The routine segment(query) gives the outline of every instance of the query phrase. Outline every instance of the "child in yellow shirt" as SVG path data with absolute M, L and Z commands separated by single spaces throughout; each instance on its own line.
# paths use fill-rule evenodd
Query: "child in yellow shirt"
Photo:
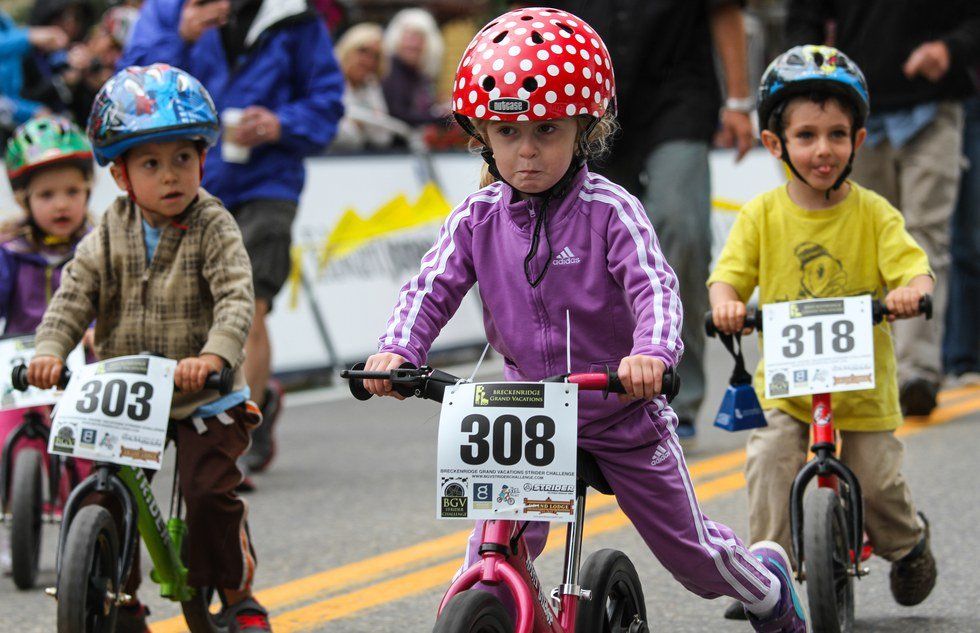
M 741 211 L 708 283 L 714 323 L 722 333 L 741 331 L 746 313 L 745 303 L 758 286 L 760 305 L 808 298 L 868 295 L 883 300 L 895 318 L 916 317 L 920 298 L 933 290 L 933 277 L 925 254 L 906 231 L 902 215 L 881 196 L 847 179 L 854 156 L 866 137 L 864 125 L 869 109 L 868 90 L 860 69 L 840 51 L 823 45 L 792 48 L 772 62 L 761 80 L 758 108 L 762 142 L 772 155 L 785 161 L 794 177 L 785 185 L 754 198 Z M 834 394 L 834 421 L 842 436 L 841 459 L 860 480 L 865 504 L 865 527 L 876 554 L 892 562 L 890 579 L 893 596 L 902 605 L 916 605 L 927 597 L 935 584 L 936 570 L 924 517 L 916 512 L 909 489 L 900 472 L 904 448 L 893 432 L 902 422 L 898 396 L 895 359 L 888 322 L 874 327 L 876 389 Z M 750 504 L 750 534 L 752 541 L 773 540 L 790 552 L 789 495 L 793 479 L 805 462 L 809 437 L 810 397 L 764 399 L 764 366 L 760 361 L 754 380 L 769 426 L 752 431 L 748 441 L 746 470 Z

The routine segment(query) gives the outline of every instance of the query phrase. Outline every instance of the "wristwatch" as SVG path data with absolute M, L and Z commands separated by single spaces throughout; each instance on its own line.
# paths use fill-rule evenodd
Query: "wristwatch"
M 748 114 L 752 112 L 755 108 L 755 99 L 751 97 L 738 98 L 728 97 L 724 103 L 724 108 L 731 111 Z

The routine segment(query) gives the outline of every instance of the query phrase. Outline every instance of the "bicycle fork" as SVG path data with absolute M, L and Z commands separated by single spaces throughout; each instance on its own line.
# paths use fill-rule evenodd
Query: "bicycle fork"
M 816 456 L 804 465 L 793 481 L 790 494 L 790 512 L 793 555 L 797 562 L 797 580 L 804 581 L 803 508 L 805 489 L 815 476 L 819 487 L 831 488 L 845 502 L 845 515 L 849 522 L 846 535 L 849 550 L 856 553 L 852 562 L 852 574 L 859 577 L 865 574 L 861 567 L 860 549 L 863 543 L 863 504 L 860 484 L 853 472 L 837 459 L 835 431 L 833 421 L 830 393 L 812 395 L 812 408 L 813 443 L 810 449 Z M 841 490 L 840 481 L 844 481 L 845 489 Z

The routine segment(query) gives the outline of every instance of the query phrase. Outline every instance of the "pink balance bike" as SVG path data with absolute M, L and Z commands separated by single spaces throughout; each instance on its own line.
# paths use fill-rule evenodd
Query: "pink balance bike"
M 863 517 L 864 509 L 860 483 L 852 471 L 837 458 L 837 437 L 834 425 L 830 393 L 819 393 L 812 396 L 812 443 L 810 450 L 815 456 L 797 473 L 790 490 L 790 520 L 793 556 L 797 562 L 796 578 L 806 584 L 809 611 L 814 631 L 833 633 L 849 633 L 853 630 L 855 609 L 853 580 L 870 572 L 861 564 L 872 556 L 873 546 L 865 540 Z M 872 301 L 872 321 L 877 325 L 891 313 L 880 301 Z M 763 316 L 758 312 L 750 312 L 745 318 L 745 328 L 762 331 Z M 920 302 L 918 311 L 928 319 L 932 314 L 931 296 L 925 295 Z M 709 311 L 705 316 L 706 331 L 710 337 L 718 334 Z M 817 486 L 807 492 L 807 487 L 815 477 Z
M 479 550 L 480 559 L 455 579 L 442 599 L 433 633 L 633 633 L 648 633 L 646 610 L 641 585 L 633 564 L 623 552 L 610 549 L 600 550 L 589 557 L 580 571 L 586 492 L 589 486 L 604 494 L 614 494 L 593 457 L 579 448 L 578 453 L 575 517 L 567 527 L 562 583 L 546 599 L 522 534 L 529 522 L 512 520 L 489 520 L 484 523 Z M 459 378 L 429 367 L 416 368 L 410 364 L 389 372 L 365 372 L 363 362 L 340 374 L 350 381 L 350 390 L 357 399 L 364 400 L 372 397 L 363 386 L 364 379 L 389 379 L 397 393 L 441 402 L 445 389 L 460 382 Z M 549 378 L 542 382 L 565 382 L 577 384 L 580 390 L 625 393 L 615 372 L 607 369 L 606 373 L 572 373 Z M 478 584 L 506 587 L 516 604 L 516 625 L 502 602 L 490 593 L 473 589 Z M 679 387 L 679 379 L 670 368 L 664 375 L 662 392 L 671 401 Z

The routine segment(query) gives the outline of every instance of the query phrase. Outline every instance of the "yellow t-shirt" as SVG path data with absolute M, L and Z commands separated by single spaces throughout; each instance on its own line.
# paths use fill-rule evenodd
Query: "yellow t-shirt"
M 848 181 L 851 188 L 845 199 L 833 207 L 819 210 L 805 210 L 790 199 L 785 185 L 758 196 L 745 205 L 740 212 L 708 283 L 725 282 L 734 287 L 742 301 L 748 300 L 757 285 L 760 292 L 759 305 L 793 300 L 870 294 L 876 299 L 882 299 L 886 290 L 908 284 L 912 278 L 925 274 L 932 275 L 925 253 L 906 231 L 903 216 L 879 194 Z M 834 393 L 832 399 L 836 427 L 845 430 L 870 431 L 893 430 L 902 423 L 898 394 L 895 357 L 888 322 L 883 322 L 874 328 L 875 370 L 876 389 Z M 811 417 L 811 396 L 771 399 L 764 398 L 764 366 L 761 360 L 754 376 L 754 385 L 764 408 L 777 408 L 800 420 L 809 421 Z

